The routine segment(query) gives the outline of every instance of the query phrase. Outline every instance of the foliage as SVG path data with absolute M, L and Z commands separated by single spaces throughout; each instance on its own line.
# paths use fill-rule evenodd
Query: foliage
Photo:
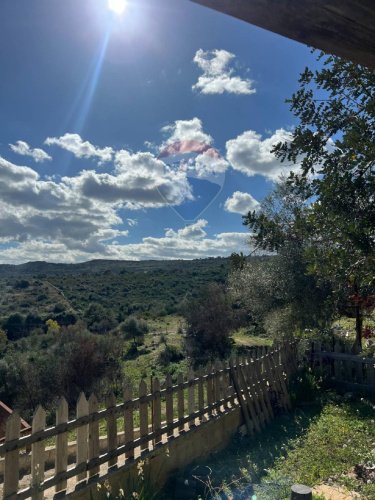
M 57 321 L 50 319 L 49 318 L 46 322 L 47 329 L 47 333 L 54 334 L 56 334 L 60 332 L 60 326 Z
M 133 339 L 134 345 L 143 343 L 144 336 L 149 330 L 148 326 L 146 321 L 133 317 L 129 317 L 119 326 L 120 330 L 124 335 L 125 339 Z
M 249 259 L 242 270 L 233 271 L 229 276 L 228 287 L 233 299 L 247 311 L 250 323 L 254 326 L 255 333 L 260 334 L 266 332 L 276 338 L 291 336 L 296 330 L 321 326 L 330 321 L 331 309 L 327 300 L 329 293 L 329 288 L 322 285 L 318 286 L 314 278 L 306 275 L 306 268 L 301 255 L 300 249 L 289 243 L 280 250 L 278 255 L 258 260 Z
M 7 334 L 8 340 L 17 340 L 26 335 L 25 325 L 24 318 L 20 313 L 14 313 L 16 314 L 11 314 L 3 324 L 3 327 Z
M 184 356 L 183 355 L 181 351 L 176 347 L 175 346 L 165 345 L 165 349 L 161 351 L 158 358 L 159 363 L 166 366 L 172 363 L 178 362 L 182 360 Z
M 8 339 L 7 338 L 6 332 L 1 328 L 0 329 L 0 355 L 5 350 L 7 343 Z
M 273 151 L 283 161 L 290 161 L 298 165 L 285 186 L 290 195 L 281 198 L 281 209 L 270 213 L 265 206 L 260 213 L 251 212 L 245 218 L 243 222 L 256 232 L 255 240 L 257 247 L 278 252 L 292 242 L 294 248 L 299 247 L 308 272 L 323 283 L 329 282 L 335 294 L 337 302 L 343 303 L 353 296 L 357 301 L 355 305 L 357 318 L 357 346 L 361 344 L 361 317 L 359 299 L 373 293 L 374 286 L 375 250 L 374 230 L 375 210 L 374 195 L 375 187 L 374 172 L 375 146 L 373 125 L 375 109 L 375 76 L 373 72 L 365 68 L 332 56 L 324 58 L 321 68 L 314 72 L 306 68 L 299 78 L 300 89 L 288 101 L 292 112 L 300 121 L 292 132 L 290 140 L 277 144 Z
M 117 337 L 106 337 L 95 335 L 84 330 L 83 324 L 62 328 L 60 333 L 50 331 L 43 335 L 33 335 L 15 342 L 8 342 L 0 362 L 0 399 L 13 407 L 19 408 L 25 415 L 35 409 L 38 404 L 42 404 L 47 408 L 51 407 L 59 396 L 64 395 L 70 403 L 75 403 L 80 391 L 88 392 L 95 391 L 100 395 L 110 390 L 115 390 L 120 383 L 121 373 L 121 356 L 122 350 Z
M 233 313 L 229 299 L 223 287 L 214 283 L 209 285 L 203 290 L 198 298 L 190 298 L 185 305 L 183 312 L 187 324 L 186 345 L 187 353 L 193 358 L 195 362 L 203 361 L 216 356 L 222 357 L 228 353 L 231 345 L 230 336 L 233 325 Z

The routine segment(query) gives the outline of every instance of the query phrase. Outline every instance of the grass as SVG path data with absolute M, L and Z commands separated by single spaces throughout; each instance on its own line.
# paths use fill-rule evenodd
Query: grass
M 163 382 L 168 373 L 175 375 L 179 372 L 186 373 L 188 369 L 188 361 L 185 359 L 177 363 L 171 363 L 167 366 L 163 366 L 157 361 L 160 354 L 165 347 L 165 344 L 175 347 L 181 351 L 183 347 L 183 338 L 180 329 L 182 321 L 182 317 L 170 315 L 162 318 L 148 321 L 150 331 L 145 337 L 144 344 L 138 350 L 138 357 L 123 361 L 123 371 L 126 378 L 130 379 L 135 387 L 139 384 L 140 380 L 145 379 L 146 383 L 150 384 L 151 377 L 157 377 Z
M 265 431 L 251 438 L 237 436 L 227 448 L 202 465 L 212 470 L 201 490 L 201 498 L 234 498 L 239 499 L 252 498 L 253 493 L 263 500 L 283 500 L 289 498 L 291 485 L 296 482 L 313 486 L 326 482 L 346 487 L 348 490 L 358 492 L 361 498 L 369 500 L 375 498 L 375 485 L 357 477 L 353 471 L 357 464 L 374 463 L 375 435 L 375 403 L 367 400 L 346 401 L 343 397 L 331 395 L 328 399 L 300 408 L 296 408 L 292 414 L 279 416 L 269 425 Z M 323 498 L 315 495 L 315 499 Z
M 272 339 L 268 337 L 262 336 L 249 335 L 246 328 L 240 328 L 234 332 L 233 337 L 236 346 L 254 347 L 261 346 L 272 346 Z
M 375 498 L 375 483 L 369 484 L 357 478 L 352 469 L 357 465 L 374 461 L 375 451 L 375 408 L 374 403 L 364 400 L 349 403 L 340 399 L 327 403 L 324 407 L 320 415 L 312 420 L 305 434 L 294 439 L 289 442 L 284 456 L 278 458 L 270 472 L 271 477 L 289 476 L 294 482 L 304 483 L 312 486 L 329 480 L 346 487 L 361 494 L 361 498 Z

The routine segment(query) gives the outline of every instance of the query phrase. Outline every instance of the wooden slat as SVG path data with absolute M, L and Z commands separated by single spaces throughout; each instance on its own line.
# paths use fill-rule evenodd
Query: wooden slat
M 286 384 L 280 365 L 277 365 L 274 360 L 273 356 L 271 354 L 270 359 L 270 361 L 273 368 L 273 372 L 280 385 L 281 391 L 281 395 L 285 410 L 290 410 L 291 408 L 291 404 L 289 395 Z
M 264 414 L 263 416 L 260 400 L 259 388 L 258 387 L 255 380 L 253 366 L 244 358 L 243 365 L 243 372 L 246 377 L 246 382 L 248 386 L 249 390 L 250 397 L 251 397 L 260 426 L 263 427 L 265 426 L 264 419 Z
M 124 410 L 124 433 L 125 445 L 128 445 L 133 442 L 134 438 L 134 428 L 133 411 L 133 407 L 129 407 Z M 124 387 L 124 401 L 126 402 L 131 401 L 133 393 L 132 385 L 130 381 L 127 381 Z M 132 459 L 134 456 L 134 449 L 127 450 L 125 455 L 127 459 Z
M 184 416 L 184 391 L 182 387 L 183 382 L 184 378 L 182 373 L 179 373 L 178 376 L 177 380 L 178 384 L 179 387 L 177 392 L 178 404 L 178 420 L 182 420 Z M 179 428 L 179 432 L 185 431 L 184 430 L 185 426 L 182 422 Z
M 257 368 L 258 362 L 256 361 L 249 360 L 249 370 L 252 374 L 255 388 L 256 389 L 257 397 L 260 409 L 261 421 L 261 425 L 265 428 L 265 424 L 270 420 L 270 418 L 263 391 L 263 389 Z
M 367 365 L 367 384 L 375 387 L 375 367 L 374 363 Z
M 117 417 L 115 412 L 108 414 L 106 419 L 107 427 L 107 439 L 108 453 L 117 448 Z M 112 392 L 106 399 L 106 406 L 108 409 L 115 408 L 116 404 L 116 398 Z M 113 457 L 108 463 L 108 467 L 114 467 L 117 463 L 117 457 Z
M 100 452 L 99 443 L 99 421 L 89 422 L 88 448 L 88 456 L 89 460 L 94 459 L 98 457 Z M 89 409 L 89 415 L 97 412 L 99 408 L 98 402 L 97 398 L 95 394 L 91 394 L 88 401 Z M 91 478 L 99 473 L 99 466 L 95 466 L 89 470 L 89 477 Z
M 208 407 L 212 405 L 214 401 L 214 384 L 212 374 L 212 366 L 210 363 L 207 367 L 207 373 L 209 376 L 207 379 L 206 385 L 207 393 L 207 401 Z M 214 414 L 211 410 L 208 414 L 208 418 Z
M 198 410 L 202 410 L 204 407 L 204 390 L 202 373 L 202 369 L 200 368 L 198 372 L 198 376 L 199 380 L 198 385 Z M 202 415 L 200 419 L 201 422 L 205 421 L 204 420 L 204 415 Z
M 139 406 L 140 428 L 140 437 L 144 437 L 148 435 L 148 402 L 142 402 L 142 398 L 147 395 L 147 386 L 145 381 L 141 380 L 139 387 L 139 394 L 140 402 Z M 142 451 L 148 449 L 148 442 L 144 442 L 141 447 Z
M 194 386 L 193 384 L 189 386 L 188 391 L 188 414 L 190 415 L 194 413 L 195 409 L 195 384 Z M 192 369 L 190 368 L 188 377 L 190 381 L 194 380 L 194 374 Z M 195 426 L 195 422 L 193 419 L 189 424 L 189 428 Z
M 155 435 L 153 432 L 142 438 L 137 438 L 127 445 L 118 446 L 117 450 L 116 450 L 110 454 L 106 453 L 102 455 L 94 460 L 69 469 L 66 473 L 46 479 L 41 487 L 42 491 L 48 489 L 54 486 L 63 479 L 68 479 L 76 476 L 81 473 L 83 469 L 86 470 L 86 467 L 91 468 L 91 467 L 107 463 L 110 458 L 122 455 L 128 451 L 128 450 L 137 448 L 145 442 L 154 439 Z M 170 426 L 164 425 L 161 430 L 162 434 L 171 432 L 179 426 L 180 422 L 176 419 Z M 17 499 L 22 500 L 30 497 L 32 492 L 31 488 L 27 488 L 18 493 Z M 203 412 L 207 412 L 207 408 L 205 408 L 201 411 L 196 411 L 193 416 L 195 418 L 199 418 Z M 190 420 L 191 416 L 185 415 L 183 421 L 184 424 Z M 216 408 L 222 403 L 220 402 L 213 404 L 213 408 Z M 150 450 L 149 452 L 145 452 L 145 456 L 147 456 L 154 451 Z
M 153 432 L 157 434 L 153 442 L 154 446 L 161 442 L 162 437 L 160 432 L 161 426 L 161 409 L 160 386 L 160 382 L 158 378 L 154 378 L 153 383 L 152 390 L 156 397 L 153 403 L 152 410 L 152 424 Z
M 56 441 L 56 466 L 55 471 L 56 475 L 66 471 L 68 464 L 68 433 L 62 433 L 57 436 Z M 56 423 L 57 425 L 68 422 L 68 404 L 65 398 L 62 397 L 59 401 L 56 413 Z M 55 489 L 56 493 L 67 488 L 67 481 L 63 480 L 56 485 Z
M 44 441 L 32 444 L 31 455 L 31 484 L 34 490 L 32 497 L 35 500 L 41 500 L 43 497 L 43 493 L 39 489 L 44 480 L 45 464 L 45 445 Z M 46 422 L 46 412 L 39 404 L 34 414 L 32 424 L 32 432 L 34 433 L 45 429 Z
M 259 360 L 254 360 L 254 369 L 256 372 L 258 381 L 266 409 L 266 416 L 268 420 L 272 419 L 274 416 L 272 407 L 269 394 L 269 389 L 267 385 L 266 381 L 261 371 L 261 364 L 264 357 Z
M 172 383 L 172 379 L 170 374 L 168 374 L 166 378 L 166 419 L 167 425 L 171 425 L 173 422 L 173 400 Z M 172 434 L 168 434 L 168 438 L 170 435 Z
M 259 433 L 261 429 L 259 419 L 255 408 L 254 399 L 254 393 L 251 394 L 248 388 L 244 376 L 242 363 L 237 368 L 237 373 L 238 379 L 240 386 L 244 393 L 246 404 L 248 408 L 251 419 L 255 430 Z
M 77 465 L 86 464 L 88 456 L 88 425 L 84 425 L 77 429 Z M 81 392 L 77 404 L 77 418 L 88 415 L 89 413 L 89 409 L 88 402 L 83 392 Z M 86 479 L 86 471 L 79 473 L 77 477 L 78 481 Z
M 6 452 L 4 459 L 4 483 L 3 492 L 4 498 L 10 498 L 17 493 L 19 480 L 19 449 Z M 7 418 L 5 433 L 5 442 L 11 441 L 19 438 L 20 434 L 21 419 L 18 413 L 14 412 Z
M 230 370 L 231 378 L 237 394 L 237 398 L 241 406 L 242 412 L 247 430 L 249 435 L 253 435 L 253 426 L 251 423 L 249 414 L 248 409 L 246 403 L 243 398 L 239 381 L 237 378 L 237 372 L 235 366 L 234 367 L 235 362 L 232 357 L 230 360 Z

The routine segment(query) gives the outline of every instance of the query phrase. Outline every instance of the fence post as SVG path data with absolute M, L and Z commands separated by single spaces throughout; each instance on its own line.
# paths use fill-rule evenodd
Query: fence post
M 60 473 L 66 472 L 68 463 L 68 436 L 66 432 L 65 432 L 58 435 L 56 439 L 56 476 Z M 56 413 L 56 425 L 63 424 L 68 421 L 68 404 L 65 398 L 63 396 L 59 401 Z M 56 492 L 67 489 L 67 480 L 65 479 L 56 484 L 55 490 Z
M 160 382 L 158 378 L 153 379 L 152 391 L 154 398 L 152 409 L 152 422 L 153 430 L 156 435 L 153 441 L 154 448 L 161 440 L 161 436 L 160 432 L 161 426 L 161 409 L 160 386 Z
M 166 420 L 167 426 L 172 425 L 173 423 L 173 400 L 172 383 L 172 379 L 170 374 L 168 374 L 166 378 Z M 167 436 L 168 438 L 172 436 L 173 436 L 173 430 L 168 430 L 167 432 Z
M 198 383 L 198 408 L 199 410 L 203 410 L 204 406 L 204 391 L 202 375 L 203 377 L 203 371 L 201 367 L 198 371 L 197 375 L 199 380 Z M 200 422 L 204 422 L 204 415 L 200 415 Z
M 45 449 L 44 440 L 32 444 L 31 457 L 31 482 L 34 492 L 32 496 L 34 500 L 39 500 L 43 498 L 43 491 L 38 491 L 40 486 L 44 479 L 45 459 Z M 32 424 L 32 434 L 34 434 L 45 429 L 46 423 L 46 414 L 44 409 L 39 404 L 34 414 Z
M 4 487 L 3 492 L 4 498 L 11 498 L 16 496 L 18 488 L 19 478 L 19 448 L 12 451 L 5 452 L 4 465 Z M 18 440 L 20 435 L 20 431 L 21 419 L 17 412 L 13 412 L 8 418 L 6 423 L 5 442 L 6 443 L 13 440 Z
M 99 420 L 95 420 L 89 423 L 89 431 L 88 456 L 89 460 L 99 457 Z M 98 411 L 98 402 L 97 398 L 95 394 L 91 394 L 88 401 L 89 409 L 89 415 L 91 416 Z M 98 474 L 100 469 L 100 465 L 93 467 L 89 469 L 89 476 L 90 478 Z
M 139 405 L 140 427 L 140 438 L 147 436 L 148 432 L 148 403 L 143 401 L 147 393 L 147 386 L 145 381 L 141 380 L 139 387 L 139 395 L 140 401 Z M 147 441 L 141 444 L 141 451 L 148 450 L 148 443 Z
M 114 411 L 109 413 L 107 417 L 107 448 L 109 452 L 116 450 L 117 446 L 117 418 Z M 106 409 L 115 409 L 116 405 L 116 398 L 112 392 L 106 399 Z M 117 456 L 112 458 L 108 462 L 108 467 L 114 467 L 117 463 Z
M 177 378 L 178 388 L 177 394 L 178 396 L 178 419 L 180 420 L 184 418 L 184 388 L 183 390 L 182 385 L 184 382 L 184 378 L 182 373 L 179 373 Z M 185 425 L 181 423 L 178 428 L 180 432 L 184 431 Z
M 87 464 L 88 448 L 88 424 L 77 427 L 77 465 L 83 464 Z M 83 417 L 88 415 L 89 411 L 88 402 L 83 392 L 81 392 L 77 404 L 77 418 Z M 77 477 L 78 481 L 86 479 L 87 473 L 85 469 L 83 472 L 79 473 Z
M 310 487 L 304 485 L 298 484 L 296 484 L 292 486 L 291 491 L 291 500 L 312 500 L 312 491 Z
M 194 373 L 192 369 L 193 368 L 190 368 L 188 377 L 189 377 L 188 398 L 188 414 L 191 415 L 194 413 L 195 407 L 195 385 L 193 384 L 194 378 Z M 191 428 L 195 426 L 195 420 L 193 419 L 189 421 L 189 428 Z
M 124 416 L 124 441 L 125 445 L 133 442 L 134 438 L 134 432 L 133 409 L 132 405 L 127 408 L 125 405 Z M 131 382 L 127 381 L 124 387 L 123 395 L 124 399 L 124 404 L 130 404 L 132 401 L 133 390 Z M 125 455 L 126 459 L 134 459 L 134 449 L 131 449 L 127 451 L 126 450 Z

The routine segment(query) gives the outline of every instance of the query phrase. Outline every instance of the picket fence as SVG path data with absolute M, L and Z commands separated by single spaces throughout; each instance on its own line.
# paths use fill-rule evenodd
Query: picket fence
M 46 428 L 46 411 L 39 405 L 33 417 L 31 435 L 20 437 L 20 416 L 14 412 L 7 420 L 5 442 L 0 445 L 0 455 L 3 459 L 2 495 L 4 499 L 42 499 L 47 492 L 50 498 L 54 492 L 66 493 L 77 487 L 78 483 L 102 480 L 111 468 L 121 468 L 159 447 L 167 445 L 169 440 L 215 418 L 219 418 L 239 405 L 249 433 L 259 432 L 272 419 L 277 408 L 289 410 L 290 404 L 286 381 L 296 367 L 295 344 L 285 344 L 272 348 L 261 348 L 246 356 L 233 358 L 225 365 L 218 362 L 196 373 L 190 372 L 186 381 L 182 373 L 178 375 L 177 383 L 173 385 L 171 376 L 167 376 L 163 386 L 157 378 L 152 379 L 152 387 L 148 388 L 144 380 L 140 382 L 136 397 L 130 383 L 125 384 L 122 403 L 117 403 L 113 394 L 106 399 L 105 404 L 99 404 L 97 397 L 93 394 L 87 399 L 82 392 L 76 406 L 76 418 L 69 420 L 68 404 L 64 398 L 60 400 L 56 413 L 56 425 Z M 54 464 L 47 469 L 47 444 L 51 444 L 51 439 L 55 445 Z M 72 461 L 68 451 L 68 439 L 75 438 L 75 453 Z M 21 471 L 20 459 L 26 454 L 31 458 L 25 470 Z M 104 452 L 100 443 L 100 428 L 106 432 L 106 446 Z
M 336 341 L 332 350 L 324 346 L 319 342 L 313 342 L 311 348 L 311 360 L 314 368 L 318 370 L 326 379 L 331 381 L 336 386 L 349 391 L 359 392 L 375 394 L 375 358 L 351 354 L 347 352 L 348 349 L 346 345 Z

